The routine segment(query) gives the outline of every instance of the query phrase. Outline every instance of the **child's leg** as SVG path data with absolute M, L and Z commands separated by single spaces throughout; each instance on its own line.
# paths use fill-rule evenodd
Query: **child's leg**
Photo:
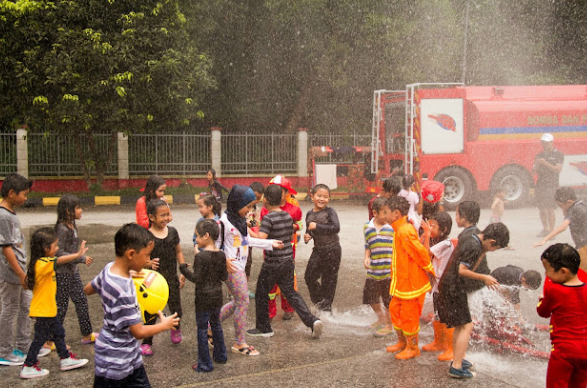
M 320 261 L 322 260 L 321 255 L 326 252 L 322 250 L 313 249 L 312 253 L 308 261 L 307 267 L 306 269 L 304 278 L 307 285 L 310 296 L 312 303 L 316 304 L 321 302 L 324 298 L 322 291 L 322 287 L 319 281 L 321 276 L 320 269 Z
M 23 290 L 19 284 L 16 293 L 20 295 L 20 306 L 18 312 L 16 323 L 16 334 L 14 343 L 14 347 L 24 353 L 28 352 L 31 342 L 31 320 L 29 316 L 29 311 L 32 298 L 32 292 L 28 290 Z
M 319 319 L 312 314 L 301 296 L 294 288 L 294 277 L 295 265 L 293 261 L 288 261 L 281 264 L 279 268 L 279 272 L 276 276 L 276 280 L 281 290 L 304 324 L 312 329 L 314 322 Z
M 341 247 L 337 246 L 327 250 L 327 253 L 323 259 L 324 259 L 322 274 L 322 293 L 324 300 L 321 306 L 323 310 L 330 310 L 333 302 L 336 290 L 338 275 L 341 259 Z
M 241 346 L 246 344 L 245 336 L 246 328 L 246 316 L 249 304 L 248 287 L 244 271 L 237 271 L 237 272 L 229 274 L 226 284 L 230 292 L 234 297 L 233 301 L 225 304 L 221 310 L 220 319 L 222 321 L 224 320 L 234 312 L 235 341 L 237 346 Z
M 57 316 L 63 325 L 68 309 L 69 299 L 72 293 L 71 288 L 71 275 L 63 273 L 56 273 L 56 281 L 57 285 L 56 296 L 56 301 L 58 310 L 57 312 Z M 82 288 L 82 294 L 83 292 L 83 286 Z
M 145 311 L 144 313 L 145 317 L 145 321 L 144 325 L 153 325 L 157 322 L 158 316 L 159 315 L 152 315 Z M 142 344 L 150 345 L 151 346 L 153 341 L 153 337 L 151 336 L 152 337 L 147 337 L 143 339 Z
M 275 283 L 275 278 L 274 274 L 275 269 L 273 263 L 265 262 L 262 265 L 258 278 L 255 292 L 256 296 L 255 302 L 256 308 L 256 327 L 259 331 L 267 333 L 272 331 L 271 325 L 269 319 L 269 292 Z
M 465 355 L 473 326 L 472 322 L 462 325 L 456 326 L 454 330 L 453 337 L 453 349 L 454 355 L 453 362 L 452 366 L 457 369 L 462 369 L 462 361 Z
M 27 356 L 25 360 L 24 365 L 29 367 L 35 365 L 38 361 L 37 357 L 40 350 L 43 346 L 45 342 L 49 337 L 51 333 L 50 329 L 49 318 L 37 318 L 35 322 L 34 329 L 34 337 L 28 351 Z
M 569 388 L 582 388 L 587 387 L 587 359 L 574 359 L 573 362 L 574 368 L 569 384 Z
M 277 312 L 276 302 L 278 286 L 275 283 L 274 285 L 269 292 L 269 301 L 268 305 L 269 315 L 269 319 L 271 319 L 275 317 Z
M 210 324 L 212 331 L 213 339 L 214 343 L 213 358 L 214 361 L 220 363 L 226 363 L 227 359 L 227 353 L 223 333 L 222 327 L 219 320 L 220 308 L 217 308 L 211 312 L 210 317 Z
M 570 387 L 569 383 L 573 372 L 573 365 L 563 358 L 557 357 L 555 353 L 551 353 L 548 364 L 546 378 L 546 387 L 549 388 Z
M 210 312 L 200 312 L 196 314 L 197 329 L 198 351 L 198 357 L 197 366 L 196 370 L 200 372 L 205 372 L 212 371 L 214 367 L 210 358 L 210 354 L 208 346 L 208 339 L 207 334 Z M 219 343 L 215 341 L 215 345 L 216 347 Z
M 83 284 L 79 273 L 75 273 L 70 286 L 70 296 L 75 306 L 77 316 L 82 336 L 86 337 L 91 335 L 93 331 L 91 321 L 89 315 L 89 311 L 87 297 L 83 290 Z M 59 320 L 63 323 L 63 320 Z
M 182 312 L 179 279 L 177 275 L 173 276 L 169 276 L 167 280 L 168 281 L 169 291 L 168 306 L 171 314 L 177 313 L 179 318 L 183 317 L 182 316 Z M 180 323 L 175 329 L 180 330 L 181 320 Z
M 13 284 L 0 280 L 0 301 L 1 305 L 0 316 L 0 358 L 5 358 L 13 352 L 14 348 L 14 327 L 20 310 L 21 304 L 20 300 L 22 287 L 20 284 Z

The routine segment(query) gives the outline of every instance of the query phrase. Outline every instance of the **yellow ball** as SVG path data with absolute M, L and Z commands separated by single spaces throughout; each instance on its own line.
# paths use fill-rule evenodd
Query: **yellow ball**
M 132 278 L 135 284 L 138 302 L 143 320 L 145 320 L 144 312 L 147 312 L 152 315 L 163 309 L 167 303 L 169 295 L 169 288 L 166 279 L 158 272 L 150 270 L 144 270 L 141 272 L 145 273 L 145 277 L 137 278 Z

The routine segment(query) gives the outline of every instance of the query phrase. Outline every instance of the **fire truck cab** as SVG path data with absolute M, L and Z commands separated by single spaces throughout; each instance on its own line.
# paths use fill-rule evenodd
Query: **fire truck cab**
M 389 176 L 395 169 L 414 175 L 417 180 L 433 179 L 445 183 L 445 206 L 452 209 L 461 201 L 475 198 L 478 191 L 494 191 L 499 187 L 506 188 L 506 199 L 515 204 L 525 201 L 534 185 L 533 165 L 535 156 L 542 151 L 540 136 L 547 132 L 554 135 L 554 147 L 566 155 L 560 177 L 560 186 L 587 186 L 587 85 L 547 86 L 466 86 L 454 82 L 452 84 L 410 84 L 403 90 L 379 90 L 374 92 L 371 171 L 377 178 Z

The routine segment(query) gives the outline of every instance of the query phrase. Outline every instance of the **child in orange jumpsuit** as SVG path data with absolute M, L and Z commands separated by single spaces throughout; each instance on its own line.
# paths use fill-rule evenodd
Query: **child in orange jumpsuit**
M 395 232 L 392 261 L 390 294 L 392 299 L 389 307 L 393 326 L 398 336 L 398 343 L 387 347 L 387 353 L 402 351 L 395 355 L 395 359 L 409 359 L 420 356 L 418 344 L 419 321 L 422 311 L 426 293 L 431 289 L 428 273 L 434 276 L 434 270 L 426 248 L 422 244 L 413 225 L 408 222 L 407 215 L 410 205 L 404 197 L 391 197 L 387 202 L 391 211 L 390 222 Z

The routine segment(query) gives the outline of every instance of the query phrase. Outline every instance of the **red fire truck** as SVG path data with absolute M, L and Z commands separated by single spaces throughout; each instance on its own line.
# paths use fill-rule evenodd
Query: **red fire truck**
M 418 179 L 433 179 L 445 183 L 445 205 L 452 209 L 461 201 L 474 198 L 479 191 L 494 191 L 501 186 L 506 188 L 506 199 L 514 203 L 520 203 L 526 200 L 534 182 L 532 169 L 535 156 L 542 150 L 540 136 L 547 131 L 555 136 L 554 144 L 565 156 L 559 184 L 567 186 L 587 186 L 587 85 L 549 86 L 466 86 L 455 84 L 412 84 L 399 91 L 378 90 L 374 92 L 371 170 L 371 177 L 377 181 L 397 170 L 413 175 Z M 373 186 L 367 191 L 375 191 Z

